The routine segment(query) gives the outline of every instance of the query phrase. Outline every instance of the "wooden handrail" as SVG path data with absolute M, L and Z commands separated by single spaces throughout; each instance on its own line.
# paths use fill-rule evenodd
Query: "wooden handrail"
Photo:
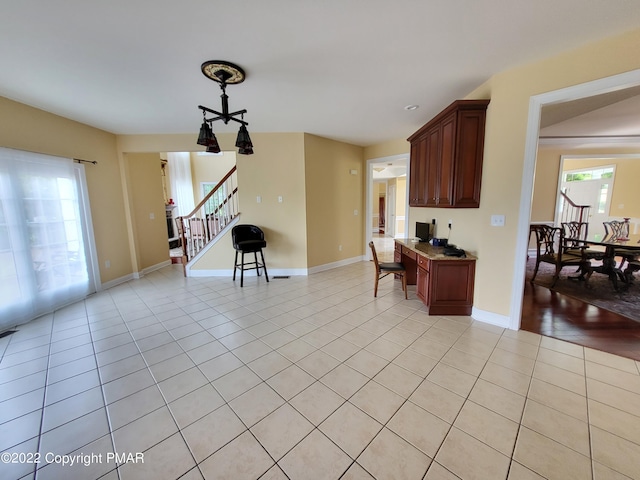
M 181 216 L 184 217 L 190 217 L 198 212 L 206 203 L 211 197 L 226 181 L 236 170 L 235 164 L 233 167 L 203 199 L 191 212 L 186 215 Z
M 562 191 L 560 192 L 562 196 L 572 207 L 579 208 L 591 208 L 591 205 L 579 205 L 573 202 L 570 197 L 568 197 L 564 191 Z
M 579 205 L 574 202 L 565 192 L 561 190 L 562 197 L 567 204 L 579 212 L 578 217 L 573 219 L 583 223 L 588 223 L 588 218 L 585 219 L 585 211 L 589 212 L 591 205 Z
M 236 173 L 236 165 L 231 169 L 188 215 L 177 216 L 176 220 L 180 225 L 180 235 L 183 253 L 182 260 L 183 265 L 192 259 L 223 230 L 232 220 L 238 216 L 237 205 L 238 188 L 234 185 L 238 180 L 232 176 Z M 226 190 L 226 195 L 222 198 L 216 197 L 212 212 L 206 212 L 206 205 L 215 195 L 219 195 Z

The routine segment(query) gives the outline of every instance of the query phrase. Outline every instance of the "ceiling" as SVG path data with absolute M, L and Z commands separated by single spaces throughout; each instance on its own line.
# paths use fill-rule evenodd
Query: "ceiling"
M 220 110 L 219 86 L 202 75 L 199 65 L 208 60 L 225 60 L 239 64 L 248 74 L 244 83 L 227 87 L 231 111 L 246 108 L 250 132 L 306 132 L 363 146 L 408 136 L 454 100 L 463 97 L 495 73 L 639 27 L 640 13 L 636 0 L 591 1 L 586 9 L 584 0 L 465 0 L 454 2 L 446 0 L 329 0 L 318 2 L 307 0 L 181 0 L 114 0 L 99 2 L 81 0 L 24 0 L 3 2 L 0 29 L 0 95 L 118 134 L 193 133 L 196 137 L 201 119 L 198 104 Z M 215 123 L 216 131 L 235 131 L 237 127 Z M 413 103 L 421 107 L 410 112 L 403 108 Z
M 640 86 L 571 101 L 542 107 L 540 126 L 540 136 L 543 143 L 578 148 L 585 146 L 609 146 L 613 144 L 640 147 Z

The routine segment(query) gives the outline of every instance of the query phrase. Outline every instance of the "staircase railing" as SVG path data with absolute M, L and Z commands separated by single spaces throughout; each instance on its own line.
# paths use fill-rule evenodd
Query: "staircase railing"
M 564 191 L 560 191 L 562 200 L 560 214 L 560 223 L 565 222 L 576 221 L 582 223 L 588 223 L 591 205 L 578 205 L 569 198 Z
M 238 192 L 236 166 L 234 166 L 225 176 L 203 199 L 189 214 L 175 218 L 183 253 L 183 265 L 192 259 L 209 243 L 239 214 L 238 207 Z

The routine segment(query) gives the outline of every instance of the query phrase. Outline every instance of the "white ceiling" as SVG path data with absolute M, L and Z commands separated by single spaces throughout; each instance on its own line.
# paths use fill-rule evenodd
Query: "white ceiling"
M 594 1 L 576 0 L 327 0 L 323 1 L 299 0 L 112 0 L 100 2 L 81 0 L 4 0 L 0 20 L 0 95 L 118 134 L 167 133 L 193 133 L 196 137 L 201 119 L 200 104 L 220 110 L 219 86 L 202 75 L 199 65 L 206 60 L 227 60 L 241 65 L 248 75 L 244 83 L 228 87 L 231 111 L 246 108 L 250 132 L 306 132 L 363 146 L 408 136 L 455 99 L 464 96 L 495 73 L 639 27 L 640 15 L 637 0 Z M 215 122 L 216 131 L 235 131 L 236 127 Z M 409 104 L 421 105 L 416 111 L 403 110 Z
M 578 148 L 585 146 L 610 146 L 614 144 L 638 147 L 640 143 L 640 86 L 626 89 L 564 103 L 546 106 L 542 108 L 540 136 L 542 142 L 558 146 Z

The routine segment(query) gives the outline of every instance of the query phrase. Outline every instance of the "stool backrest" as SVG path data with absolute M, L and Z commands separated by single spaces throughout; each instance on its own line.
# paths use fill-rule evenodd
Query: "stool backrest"
M 233 227 L 232 232 L 232 239 L 234 247 L 238 245 L 238 242 L 253 240 L 264 240 L 264 232 L 258 227 L 254 225 L 245 224 L 241 224 Z

